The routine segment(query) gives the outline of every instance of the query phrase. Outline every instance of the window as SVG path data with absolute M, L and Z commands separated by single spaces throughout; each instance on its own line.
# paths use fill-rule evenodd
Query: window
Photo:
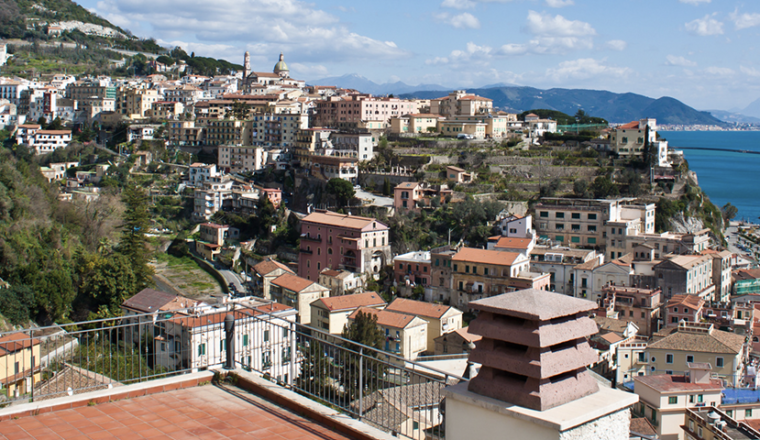
M 588 244 L 596 244 L 596 238 L 588 238 Z
M 667 375 L 673 375 L 673 370 L 666 370 L 665 373 Z
M 562 223 L 557 223 L 555 226 L 556 230 L 563 230 L 564 228 L 564 224 Z
M 555 241 L 562 242 L 564 241 L 564 237 L 562 236 L 555 236 Z
M 597 218 L 597 214 L 589 213 L 588 216 L 588 220 L 596 220 Z
M 572 213 L 571 216 L 572 219 L 580 219 L 581 217 L 580 213 Z
M 470 267 L 471 266 L 467 265 L 465 267 L 465 273 L 469 273 L 470 271 Z
M 693 363 L 694 361 L 694 356 L 692 355 L 687 355 L 686 358 L 686 362 L 689 363 Z
M 641 362 L 646 362 L 646 356 L 645 352 L 639 352 L 638 355 L 638 361 Z
M 596 226 L 592 225 L 589 225 L 588 228 L 588 232 L 596 232 Z
M 702 394 L 698 394 L 700 395 L 697 395 L 697 401 L 698 403 L 702 403 L 704 400 L 704 398 Z
M 674 313 L 678 313 L 678 308 L 676 307 L 674 307 L 673 310 Z
M 666 363 L 668 364 L 672 364 L 674 359 L 674 358 L 673 354 L 666 354 Z
M 677 404 L 678 400 L 677 396 L 670 396 L 668 399 L 668 403 L 671 404 Z
M 689 395 L 689 403 L 692 403 L 693 404 L 695 400 L 695 396 L 693 395 Z
M 563 218 L 565 217 L 563 212 L 557 212 L 555 215 L 556 218 Z
M 248 346 L 249 341 L 249 337 L 246 333 L 244 336 L 243 334 L 243 345 L 244 347 Z
M 733 410 L 727 410 L 726 413 L 729 417 L 733 417 Z
M 456 264 L 453 265 L 453 270 L 456 271 L 458 271 L 458 265 Z
M 745 418 L 751 418 L 752 416 L 752 409 L 745 409 Z
M 571 236 L 571 242 L 574 243 L 580 243 L 580 237 L 573 236 L 572 238 Z
M 221 340 L 220 343 L 220 351 L 224 351 L 226 348 L 226 340 Z
M 268 342 L 270 338 L 270 331 L 268 330 L 264 330 L 263 334 L 263 338 L 264 342 Z
M 489 275 L 489 270 L 488 268 L 484 268 L 484 275 L 487 276 Z
M 268 351 L 266 351 L 262 353 L 262 365 L 263 369 L 267 369 L 272 366 L 271 365 L 271 353 Z
M 545 218 L 549 217 L 549 213 L 545 211 L 541 211 L 539 214 L 540 217 Z
M 206 354 L 206 347 L 205 343 L 198 345 L 198 356 L 202 356 Z
M 721 357 L 717 357 L 716 360 L 716 366 L 721 368 L 724 367 L 724 359 Z

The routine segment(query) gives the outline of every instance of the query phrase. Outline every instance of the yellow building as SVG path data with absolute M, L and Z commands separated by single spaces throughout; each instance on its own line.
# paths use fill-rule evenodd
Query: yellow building
M 153 104 L 159 101 L 158 91 L 153 89 L 127 89 L 119 91 L 117 102 L 117 112 L 131 119 L 138 119 L 148 117 L 152 111 Z
M 8 397 L 17 397 L 31 392 L 31 388 L 40 380 L 40 368 L 39 364 L 41 340 L 30 337 L 22 332 L 0 337 L 0 384 Z
M 348 316 L 360 307 L 366 307 L 382 309 L 388 304 L 375 292 L 366 292 L 357 294 L 339 296 L 319 299 L 311 304 L 311 326 L 335 335 L 340 335 L 348 322 Z
M 418 356 L 427 350 L 428 346 L 427 332 L 428 324 L 425 320 L 417 316 L 400 313 L 368 307 L 361 307 L 352 313 L 348 318 L 349 322 L 353 322 L 359 313 L 377 316 L 377 326 L 386 338 L 382 350 L 394 354 L 408 360 L 416 360 Z
M 694 363 L 704 363 L 712 365 L 712 373 L 724 379 L 731 384 L 739 383 L 743 376 L 747 350 L 744 336 L 715 329 L 712 324 L 682 322 L 676 327 L 670 327 L 654 335 L 655 339 L 659 336 L 661 339 L 649 344 L 646 350 L 647 374 L 684 374 L 688 369 L 687 365 Z

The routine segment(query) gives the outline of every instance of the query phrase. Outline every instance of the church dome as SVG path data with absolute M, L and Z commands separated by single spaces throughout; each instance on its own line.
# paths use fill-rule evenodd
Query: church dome
M 284 61 L 284 56 L 281 52 L 279 59 L 279 60 L 274 67 L 274 72 L 275 74 L 279 74 L 287 72 L 289 72 L 288 66 L 287 65 Z

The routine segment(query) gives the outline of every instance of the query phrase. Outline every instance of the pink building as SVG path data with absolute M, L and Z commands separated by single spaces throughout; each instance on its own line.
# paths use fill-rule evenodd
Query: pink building
M 282 192 L 280 189 L 266 188 L 261 189 L 261 197 L 266 196 L 275 208 L 278 208 L 282 202 Z
M 347 127 L 363 121 L 381 121 L 387 124 L 391 117 L 398 117 L 417 112 L 417 103 L 396 98 L 375 98 L 370 95 L 355 95 L 346 97 L 331 97 L 323 101 L 318 101 L 314 124 L 311 126 L 330 127 Z
M 411 252 L 395 257 L 393 261 L 394 267 L 394 279 L 400 285 L 421 285 L 426 286 L 430 285 L 432 272 L 430 251 L 417 251 Z
M 423 182 L 404 182 L 395 187 L 394 192 L 394 209 L 408 209 L 418 211 L 424 207 L 433 207 L 435 203 L 442 205 L 446 203 L 447 196 L 453 195 L 453 191 L 449 189 L 447 185 L 440 185 L 430 186 Z
M 320 272 L 325 268 L 346 270 L 358 273 L 379 273 L 382 267 L 391 262 L 391 249 L 389 241 L 389 227 L 371 218 L 346 215 L 323 210 L 317 210 L 301 220 L 301 234 L 298 275 L 309 280 L 318 281 Z
M 702 311 L 705 301 L 696 295 L 678 294 L 672 297 L 668 302 L 666 306 L 665 319 L 666 326 L 672 326 L 677 325 L 680 321 L 684 320 L 688 322 L 699 322 L 702 315 Z

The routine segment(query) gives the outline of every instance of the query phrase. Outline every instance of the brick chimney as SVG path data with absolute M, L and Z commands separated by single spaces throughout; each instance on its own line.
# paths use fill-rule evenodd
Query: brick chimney
M 469 382 L 468 390 L 478 394 L 539 411 L 544 411 L 597 392 L 599 388 L 597 383 L 586 370 L 587 366 L 597 361 L 598 357 L 586 338 L 598 332 L 597 324 L 588 317 L 588 312 L 596 309 L 597 305 L 593 302 L 556 293 L 532 289 L 528 289 L 470 302 L 470 307 L 480 311 L 479 317 L 470 324 L 469 331 L 484 337 L 470 354 L 469 361 L 482 364 L 479 374 Z

